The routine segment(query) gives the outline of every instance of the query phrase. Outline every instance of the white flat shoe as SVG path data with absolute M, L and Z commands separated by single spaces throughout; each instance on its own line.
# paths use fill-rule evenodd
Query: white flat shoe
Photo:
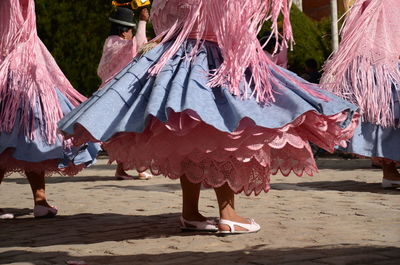
M 0 209 L 0 219 L 14 219 L 14 215 L 11 213 L 7 213 L 3 211 L 5 210 Z
M 54 206 L 50 207 L 43 206 L 39 205 L 35 205 L 33 212 L 35 218 L 51 218 L 56 216 L 58 211 L 59 210 L 55 207 Z
M 152 174 L 145 171 L 143 172 L 138 173 L 138 175 L 137 179 L 142 180 L 147 180 L 152 179 L 153 175 Z
M 382 180 L 382 187 L 385 189 L 400 187 L 400 181 L 385 179 L 384 177 Z
M 191 221 L 185 220 L 181 215 L 180 219 L 181 225 L 181 230 L 184 231 L 195 231 L 202 232 L 200 231 L 207 232 L 216 232 L 218 231 L 217 222 L 209 219 L 205 221 Z
M 229 226 L 230 230 L 228 231 L 219 231 L 220 234 L 241 234 L 254 233 L 259 231 L 260 229 L 260 225 L 255 222 L 254 219 L 250 219 L 249 217 L 250 224 L 236 222 L 224 219 L 219 220 L 219 224 L 221 224 Z M 242 231 L 240 230 L 235 230 L 235 226 L 238 226 L 242 228 L 247 229 Z

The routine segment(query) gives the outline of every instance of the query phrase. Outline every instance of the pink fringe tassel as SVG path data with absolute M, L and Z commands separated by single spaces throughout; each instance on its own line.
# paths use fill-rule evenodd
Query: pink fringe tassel
M 327 100 L 324 96 L 279 69 L 265 54 L 257 38 L 257 34 L 266 20 L 272 20 L 271 36 L 283 36 L 283 45 L 287 47 L 288 43 L 293 44 L 293 35 L 289 17 L 292 0 L 243 0 L 239 1 L 225 0 L 221 1 L 209 0 L 169 0 L 165 2 L 156 2 L 152 10 L 152 20 L 159 39 L 163 37 L 162 44 L 175 38 L 173 45 L 167 50 L 156 65 L 150 69 L 150 75 L 156 75 L 187 38 L 196 38 L 199 45 L 201 38 L 217 42 L 221 50 L 224 61 L 210 77 L 209 87 L 227 86 L 232 94 L 244 98 L 255 97 L 258 102 L 266 103 L 274 100 L 273 84 L 280 88 L 284 88 L 280 81 L 276 79 L 272 73 L 272 69 L 298 85 L 298 87 L 319 98 Z M 283 33 L 279 34 L 278 21 L 279 15 L 283 15 Z M 197 45 L 186 58 L 190 60 L 197 52 Z M 250 81 L 245 79 L 245 72 L 248 68 L 251 73 Z
M 202 16 L 202 12 L 200 12 L 202 8 L 202 1 L 198 1 L 197 0 L 198 4 L 192 4 L 188 3 L 184 5 L 178 5 L 181 10 L 182 14 L 185 14 L 183 19 L 179 20 L 177 19 L 170 29 L 164 31 L 164 32 L 157 36 L 157 38 L 163 38 L 161 44 L 167 42 L 174 38 L 176 39 L 173 44 L 166 53 L 164 53 L 157 64 L 149 70 L 150 74 L 155 75 L 157 74 L 171 57 L 171 56 L 175 54 L 184 41 L 188 38 L 189 35 L 192 31 L 198 19 Z M 202 29 L 200 30 L 204 31 L 204 25 L 201 25 Z M 165 25 L 161 25 L 158 27 L 165 27 Z M 191 54 L 195 54 L 195 49 Z
M 396 122 L 394 116 L 394 107 L 393 84 L 400 88 L 400 73 L 399 69 L 400 41 L 400 5 L 398 0 L 373 1 L 359 0 L 350 10 L 343 27 L 341 44 L 337 52 L 333 54 L 324 67 L 325 72 L 320 82 L 324 88 L 350 101 L 360 107 L 364 120 L 385 127 L 394 127 L 399 126 Z
M 36 28 L 36 20 L 33 0 L 25 0 L 17 2 L 5 0 L 0 2 L 0 35 L 1 39 L 0 49 L 3 53 L 0 57 L 0 102 L 2 103 L 0 113 L 0 132 L 11 132 L 15 126 L 19 126 L 28 138 L 33 139 L 40 134 L 50 144 L 54 144 L 57 137 L 57 123 L 63 116 L 59 103 L 56 88 L 70 100 L 75 107 L 86 98 L 74 90 L 57 65 L 55 61 L 37 35 Z M 20 116 L 20 124 L 15 123 Z

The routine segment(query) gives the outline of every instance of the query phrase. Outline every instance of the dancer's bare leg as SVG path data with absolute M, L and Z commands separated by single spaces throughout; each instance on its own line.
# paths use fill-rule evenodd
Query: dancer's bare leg
M 1 184 L 5 176 L 5 171 L 0 169 L 0 184 Z
M 218 188 L 214 188 L 217 198 L 219 207 L 220 217 L 222 219 L 246 224 L 250 224 L 249 220 L 238 215 L 235 210 L 234 201 L 234 193 L 226 182 L 224 185 Z M 230 231 L 229 226 L 221 224 L 219 224 L 219 230 L 224 231 Z M 235 226 L 235 231 L 243 231 L 247 229 L 239 226 Z
M 5 171 L 0 169 L 0 183 L 1 185 L 3 178 L 4 180 L 5 172 Z M 4 212 L 3 209 L 0 208 L 0 215 L 2 215 L 6 212 Z
M 200 183 L 196 184 L 192 183 L 188 180 L 186 176 L 182 176 L 180 179 L 181 186 L 182 190 L 182 201 L 183 199 L 182 208 L 182 215 L 185 220 L 192 221 L 205 221 L 207 218 L 200 214 L 199 211 L 198 207 L 200 192 L 201 185 Z
M 392 162 L 384 162 L 386 161 L 382 162 L 383 176 L 383 178 L 389 180 L 400 181 L 400 174 L 397 169 L 396 167 L 396 163 Z
M 130 175 L 124 170 L 123 163 L 118 163 L 117 166 L 116 173 L 115 171 L 115 176 L 120 180 L 127 180 L 134 179 L 134 177 Z M 145 171 L 146 172 L 142 172 L 138 173 L 138 179 L 143 180 L 148 180 L 152 178 L 152 174 L 149 173 Z
M 14 215 L 9 213 L 7 213 L 2 209 L 0 207 L 0 219 L 13 219 L 14 217 Z M 5 175 L 5 171 L 0 169 L 0 183 L 1 185 L 3 178 L 4 180 Z
M 34 205 L 39 205 L 47 207 L 51 207 L 48 203 L 46 199 L 45 188 L 45 179 L 44 172 L 40 173 L 30 172 L 26 172 L 26 175 L 30 184 L 33 194 L 34 201 Z
M 124 170 L 123 165 L 122 163 L 118 163 L 117 166 L 115 175 L 118 177 L 120 176 L 123 177 L 130 177 L 130 175 Z

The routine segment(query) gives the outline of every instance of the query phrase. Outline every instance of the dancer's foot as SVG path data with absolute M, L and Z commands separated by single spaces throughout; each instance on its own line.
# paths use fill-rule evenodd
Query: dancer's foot
M 182 216 L 180 217 L 181 229 L 183 231 L 194 231 L 213 232 L 217 232 L 218 230 L 217 223 L 219 223 L 215 220 L 211 219 L 207 219 L 203 221 L 191 221 L 187 220 Z
M 131 175 L 130 175 L 124 170 L 123 165 L 122 163 L 118 163 L 117 166 L 115 174 L 115 176 L 117 179 L 118 180 L 130 180 L 135 178 Z
M 152 178 L 153 176 L 152 174 L 145 171 L 143 172 L 138 173 L 138 179 L 141 180 L 148 180 Z
M 8 213 L 6 212 L 2 209 L 0 209 L 0 219 L 13 219 L 14 217 L 15 216 L 11 213 Z
M 198 212 L 191 212 L 189 213 L 182 213 L 182 215 L 180 218 L 181 225 L 181 229 L 184 231 L 199 231 L 214 232 L 218 231 L 217 223 L 218 225 L 218 219 L 214 218 L 207 218 Z
M 400 174 L 397 170 L 396 165 L 395 163 L 391 163 L 387 164 L 388 163 L 383 163 L 383 172 L 382 187 L 385 188 L 393 188 L 400 187 Z
M 218 202 L 220 215 L 220 220 L 218 226 L 220 233 L 227 234 L 247 233 L 251 233 L 256 232 L 260 230 L 260 226 L 252 219 L 244 218 L 238 215 L 235 210 L 234 193 L 227 183 L 226 183 L 220 187 L 213 189 L 215 190 Z
M 188 221 L 205 221 L 212 218 L 207 218 L 203 216 L 203 215 L 198 212 L 183 212 L 182 215 L 183 218 Z
M 221 220 L 225 220 L 230 221 L 238 224 L 234 224 L 234 231 L 246 231 L 249 230 L 244 227 L 245 226 L 240 226 L 240 224 L 252 225 L 252 219 L 246 218 L 244 218 L 238 215 L 234 212 L 232 212 L 226 215 L 222 216 L 221 215 Z M 232 230 L 230 226 L 226 223 L 228 222 L 221 222 L 218 224 L 219 230 L 220 231 L 230 231 Z
M 247 219 L 247 223 L 236 222 L 224 219 L 219 220 L 219 226 L 228 226 L 229 230 L 222 229 L 224 230 L 219 229 L 219 233 L 224 235 L 231 234 L 241 234 L 254 233 L 259 231 L 260 229 L 260 225 L 256 223 L 253 219 Z
M 53 206 L 49 206 L 35 205 L 33 212 L 35 218 L 52 218 L 56 216 L 58 212 L 58 211 L 57 207 Z
M 397 169 L 395 163 L 384 163 L 382 164 L 383 172 L 383 178 L 387 180 L 400 181 L 400 174 Z
M 387 180 L 398 181 L 400 181 L 400 175 L 396 174 L 384 174 L 383 178 Z

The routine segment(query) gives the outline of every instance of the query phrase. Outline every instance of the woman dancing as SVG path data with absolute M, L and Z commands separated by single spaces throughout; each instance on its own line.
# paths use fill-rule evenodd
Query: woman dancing
M 99 149 L 98 144 L 86 144 L 79 147 L 72 147 L 71 140 L 65 140 L 62 135 L 57 132 L 57 123 L 66 113 L 86 99 L 74 89 L 58 67 L 55 61 L 37 35 L 34 0 L 5 0 L 0 2 L 0 120 L 0 183 L 6 175 L 15 172 L 24 173 L 27 177 L 33 193 L 34 201 L 34 217 L 54 217 L 57 213 L 57 208 L 48 203 L 45 193 L 45 177 L 56 172 L 67 175 L 74 175 L 86 166 L 92 163 Z M 1 211 L 1 218 L 13 218 L 13 214 L 7 214 Z
M 324 66 L 325 70 L 321 82 L 324 88 L 358 105 L 363 119 L 345 151 L 367 157 L 371 157 L 375 163 L 382 165 L 383 171 L 382 187 L 387 188 L 392 188 L 400 185 L 400 174 L 395 167 L 400 160 L 400 131 L 399 127 L 400 109 L 399 101 L 400 97 L 400 71 L 399 67 L 400 45 L 400 3 L 395 0 L 358 0 L 352 6 L 346 19 L 342 32 L 342 40 L 338 50 Z
M 278 39 L 277 19 L 281 12 L 284 18 L 283 39 L 291 41 L 291 29 L 289 19 L 289 5 L 287 0 L 243 0 L 239 1 L 187 0 L 153 1 L 151 18 L 157 35 L 154 48 L 132 61 L 101 90 L 63 119 L 59 124 L 61 130 L 74 137 L 75 144 L 90 140 L 102 141 L 112 161 L 122 162 L 126 168 L 135 168 L 139 171 L 150 169 L 154 175 L 162 174 L 173 179 L 180 179 L 183 195 L 181 226 L 183 230 L 218 231 L 222 233 L 247 233 L 256 232 L 261 228 L 253 219 L 242 217 L 236 213 L 234 199 L 235 193 L 256 194 L 269 190 L 270 175 L 280 172 L 287 176 L 291 171 L 300 176 L 304 173 L 311 175 L 317 170 L 309 144 L 309 140 L 330 151 L 351 137 L 357 118 L 352 116 L 355 106 L 301 79 L 294 74 L 274 64 L 264 52 L 256 37 L 259 27 L 267 18 L 273 21 L 272 33 Z M 201 185 L 214 188 L 219 206 L 219 222 L 203 216 L 198 209 L 199 195 Z M 102 117 L 96 124 L 89 121 Z

